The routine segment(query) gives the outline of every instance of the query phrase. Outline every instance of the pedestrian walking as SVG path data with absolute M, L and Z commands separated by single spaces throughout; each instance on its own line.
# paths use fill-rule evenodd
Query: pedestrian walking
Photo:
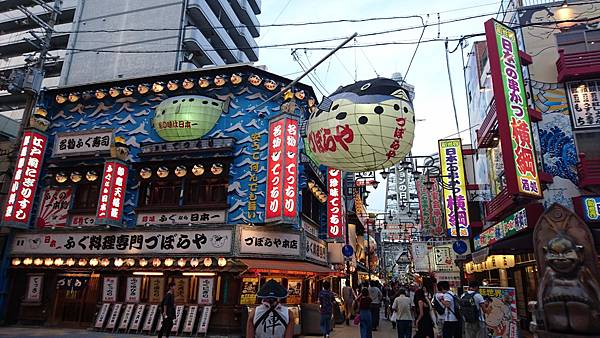
M 417 329 L 416 331 L 415 338 L 434 338 L 434 329 L 433 331 L 434 323 L 432 319 L 429 302 L 426 297 L 425 290 L 422 288 L 415 291 L 413 304 L 414 304 L 416 315 L 415 325 Z
M 293 314 L 291 310 L 284 305 L 280 304 L 280 300 L 286 298 L 289 291 L 275 280 L 271 279 L 264 284 L 257 294 L 257 298 L 261 299 L 261 304 L 249 313 L 246 328 L 246 338 L 293 338 Z
M 479 288 L 480 284 L 478 280 L 469 281 L 469 290 L 462 295 L 459 301 L 460 307 L 460 311 L 464 324 L 464 330 L 465 338 L 487 338 L 487 331 L 485 321 L 484 312 L 485 314 L 488 306 L 483 297 L 479 292 Z
M 360 332 L 360 338 L 372 338 L 372 327 L 371 304 L 372 301 L 369 295 L 369 291 L 367 288 L 363 288 L 359 296 L 355 301 L 359 314 Z M 355 321 L 356 324 L 356 318 Z
M 394 301 L 392 305 L 392 311 L 395 311 L 396 315 L 396 323 L 398 338 L 411 338 L 412 334 L 412 324 L 413 318 L 411 310 L 411 303 L 410 298 L 408 298 L 406 294 L 406 290 L 400 289 L 398 297 Z
M 168 338 L 170 335 L 175 317 L 174 291 L 175 283 L 171 281 L 168 285 L 168 291 L 163 299 L 160 304 L 161 309 L 160 313 L 161 313 L 163 319 L 161 328 L 158 333 L 158 338 L 162 338 L 164 334 L 164 336 Z
M 330 281 L 323 281 L 323 288 L 320 292 L 318 297 L 320 306 L 320 312 L 321 316 L 320 321 L 320 326 L 321 332 L 325 338 L 329 338 L 332 328 L 331 328 L 333 308 L 334 294 L 330 290 Z
M 381 304 L 383 299 L 383 295 L 381 291 L 377 285 L 377 281 L 371 281 L 368 289 L 370 298 L 372 299 L 371 306 L 371 313 L 372 319 L 373 331 L 377 331 L 379 326 L 380 314 Z
M 459 318 L 458 313 L 458 307 L 456 295 L 449 289 L 449 283 L 446 281 L 442 281 L 437 284 L 438 289 L 442 296 L 437 300 L 445 307 L 444 318 L 444 322 L 443 326 L 442 333 L 443 338 L 460 338 L 462 337 Z
M 342 289 L 342 297 L 344 304 L 346 324 L 348 327 L 350 324 L 350 319 L 352 318 L 353 312 L 353 303 L 356 298 L 354 291 L 350 285 L 350 281 L 346 279 L 345 285 Z

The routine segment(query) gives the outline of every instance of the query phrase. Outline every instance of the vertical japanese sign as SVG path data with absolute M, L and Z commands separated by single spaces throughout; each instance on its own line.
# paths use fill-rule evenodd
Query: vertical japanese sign
M 37 303 L 41 302 L 43 282 L 43 274 L 28 274 L 27 279 L 28 280 L 27 285 L 27 294 L 25 300 L 26 302 Z
M 72 198 L 72 188 L 46 188 L 43 193 L 36 222 L 36 227 L 40 228 L 51 227 L 63 227 L 67 224 L 69 206 Z
M 298 184 L 297 180 L 298 174 L 298 160 L 299 156 L 298 147 L 298 120 L 285 116 L 271 122 L 269 126 L 269 134 L 267 178 L 266 217 L 267 222 L 279 221 L 294 222 L 298 213 Z
M 175 278 L 174 281 L 175 285 L 174 294 L 174 298 L 176 303 L 186 303 L 188 302 L 189 290 L 189 285 L 190 279 L 185 277 L 181 278 Z
M 137 303 L 140 301 L 141 283 L 141 277 L 129 277 L 127 278 L 127 282 L 126 295 L 125 302 L 130 303 Z
M 435 178 L 427 178 L 431 184 L 429 188 L 423 183 L 422 179 L 416 180 L 416 187 L 419 201 L 421 226 L 421 233 L 425 236 L 440 236 L 444 234 L 444 218 L 441 204 L 441 198 L 439 189 L 435 181 Z
M 117 285 L 118 277 L 104 277 L 103 282 L 103 292 L 102 301 L 105 302 L 116 302 L 117 292 Z
M 445 189 L 443 194 L 444 200 L 446 220 L 446 229 L 448 234 L 452 237 L 468 237 L 470 234 L 467 199 L 466 180 L 462 152 L 462 146 L 461 139 L 445 139 L 438 141 L 440 162 L 442 174 L 442 179 L 447 187 L 454 187 L 450 189 Z M 460 234 L 456 231 L 460 228 Z
M 253 223 L 257 222 L 258 218 L 257 208 L 258 204 L 257 199 L 258 201 L 258 176 L 260 168 L 259 167 L 261 151 L 260 149 L 261 147 L 260 140 L 261 142 L 261 133 L 254 133 L 251 135 L 252 145 L 252 151 L 250 165 L 250 178 L 249 176 L 250 183 L 248 184 L 249 190 L 248 202 L 247 207 L 247 218 L 249 222 Z
M 27 227 L 29 222 L 33 202 L 42 165 L 44 155 L 47 143 L 47 138 L 45 135 L 35 131 L 27 131 L 23 133 L 22 142 L 19 151 L 15 169 L 8 194 L 3 216 L 3 220 L 6 225 L 20 227 Z
M 259 283 L 259 279 L 254 277 L 248 277 L 242 279 L 242 287 L 240 299 L 240 305 L 254 305 L 256 302 L 256 294 L 258 290 Z
M 164 290 L 164 284 L 163 277 L 151 277 L 150 279 L 150 283 L 149 302 L 152 303 L 157 303 L 162 301 Z
M 213 292 L 214 278 L 198 278 L 198 304 L 203 305 L 211 305 L 213 302 Z
M 109 223 L 120 223 L 123 211 L 123 206 L 126 190 L 126 184 L 128 171 L 128 167 L 123 163 L 119 161 L 112 160 L 105 163 L 97 212 L 96 216 L 97 220 L 96 224 Z
M 288 292 L 287 303 L 290 304 L 300 304 L 301 302 L 302 290 L 302 279 L 288 279 Z
M 327 211 L 328 239 L 343 239 L 344 224 L 343 205 L 342 180 L 342 173 L 340 170 L 332 168 L 328 168 L 327 183 L 328 181 Z
M 486 38 L 495 99 L 497 108 L 497 118 L 507 182 L 508 192 L 512 194 L 518 194 L 536 197 L 541 197 L 540 181 L 538 175 L 535 151 L 528 112 L 527 95 L 524 84 L 516 34 L 511 28 L 495 20 L 491 19 L 485 23 Z

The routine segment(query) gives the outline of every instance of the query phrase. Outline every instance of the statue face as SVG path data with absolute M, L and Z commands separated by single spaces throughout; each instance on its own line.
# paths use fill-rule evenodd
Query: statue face
M 577 246 L 570 239 L 560 236 L 549 241 L 547 247 L 544 248 L 547 263 L 556 271 L 560 273 L 570 273 L 578 268 L 582 261 L 582 257 L 581 248 Z

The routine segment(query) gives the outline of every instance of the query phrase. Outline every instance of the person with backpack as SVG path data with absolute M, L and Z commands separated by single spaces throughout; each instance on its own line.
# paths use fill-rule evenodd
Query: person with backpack
M 320 306 L 320 315 L 321 313 L 320 322 L 320 328 L 324 338 L 329 338 L 332 329 L 331 325 L 332 321 L 334 294 L 330 290 L 330 281 L 323 281 L 323 288 L 320 292 L 318 297 Z
M 465 338 L 487 338 L 487 332 L 484 315 L 487 309 L 487 304 L 484 298 L 479 292 L 479 288 L 480 284 L 478 280 L 469 281 L 469 287 L 467 292 L 463 293 L 459 301 L 461 315 L 464 322 L 464 330 Z
M 175 308 L 174 293 L 175 284 L 172 280 L 168 285 L 168 290 L 165 296 L 161 302 L 159 306 L 160 310 L 159 312 L 163 318 L 161 328 L 158 333 L 158 338 L 160 338 L 164 335 L 168 338 L 171 332 L 176 314 Z
M 246 338 L 293 338 L 294 319 L 292 311 L 287 307 L 279 303 L 280 300 L 286 298 L 289 291 L 275 280 L 271 279 L 265 283 L 257 293 L 257 298 L 261 299 L 262 303 L 249 313 L 246 328 Z
M 441 281 L 437 283 L 438 291 L 443 295 L 436 300 L 445 307 L 444 316 L 444 322 L 442 332 L 443 338 L 462 338 L 460 323 L 459 319 L 460 317 L 457 296 L 450 290 L 448 281 Z

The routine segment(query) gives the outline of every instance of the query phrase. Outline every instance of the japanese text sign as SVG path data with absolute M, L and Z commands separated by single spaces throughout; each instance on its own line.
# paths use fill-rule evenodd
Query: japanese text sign
M 97 220 L 97 223 L 116 222 L 120 222 L 122 217 L 124 200 L 125 198 L 128 167 L 120 161 L 107 161 L 104 168 L 103 177 L 96 216 Z
M 527 95 L 524 83 L 516 34 L 512 29 L 490 18 L 485 24 L 486 37 L 493 83 L 494 95 L 496 101 L 498 125 L 500 136 L 501 146 L 503 150 L 503 160 L 506 173 L 508 192 L 512 194 L 519 194 L 537 197 L 541 196 L 541 189 L 538 175 L 535 151 L 528 112 Z
M 113 130 L 95 130 L 90 132 L 71 132 L 58 134 L 55 139 L 53 152 L 53 156 L 66 156 L 79 155 L 87 153 L 94 153 L 102 151 L 110 151 L 113 137 Z
M 435 181 L 435 178 L 427 178 L 431 184 L 428 188 L 421 178 L 416 181 L 416 187 L 419 201 L 421 226 L 421 233 L 425 236 L 440 236 L 444 234 L 444 216 L 441 204 L 442 204 L 439 188 Z
M 587 196 L 582 198 L 583 206 L 583 211 L 584 217 L 586 221 L 600 221 L 600 197 L 591 197 Z
M 41 302 L 42 298 L 41 299 L 42 294 L 43 282 L 44 274 L 28 274 L 27 277 L 28 281 L 27 286 L 27 294 L 25 300 L 27 302 L 32 302 L 36 303 Z
M 567 87 L 573 122 L 573 126 L 576 128 L 596 128 L 600 126 L 600 81 L 596 80 L 585 80 L 583 81 L 573 82 L 567 83 Z
M 259 283 L 259 279 L 254 277 L 242 278 L 242 285 L 240 295 L 240 305 L 252 305 L 256 303 L 256 294 L 258 290 Z
M 484 230 L 478 235 L 474 237 L 473 241 L 475 250 L 479 250 L 492 244 L 499 240 L 509 237 L 527 228 L 528 224 L 526 209 L 522 209 L 510 215 L 503 220 Z
M 213 292 L 214 278 L 198 278 L 198 304 L 205 305 L 211 305 L 213 302 Z
M 241 232 L 240 253 L 245 254 L 262 254 L 282 256 L 300 256 L 300 236 L 297 234 L 249 229 L 243 228 Z
M 313 239 L 306 235 L 306 258 L 311 259 L 325 263 L 327 263 L 328 259 L 328 250 L 327 243 L 321 240 L 317 239 Z
M 158 230 L 151 232 L 87 232 L 51 233 L 47 234 L 37 233 L 19 234 L 15 236 L 12 248 L 12 254 L 24 254 L 28 255 L 37 254 L 114 254 L 140 255 L 157 253 L 166 254 L 190 254 L 213 253 L 229 253 L 232 245 L 232 231 L 224 229 L 220 230 L 182 230 L 172 229 L 170 230 Z
M 343 239 L 345 222 L 343 208 L 344 209 L 342 183 L 342 173 L 339 169 L 329 168 L 327 178 L 328 187 L 327 206 L 327 231 L 329 239 Z
M 13 177 L 9 188 L 7 201 L 4 209 L 3 220 L 5 224 L 20 227 L 27 227 L 29 220 L 42 165 L 45 150 L 47 143 L 47 137 L 39 132 L 31 131 L 27 131 L 23 133 L 22 142 L 19 151 Z
M 224 225 L 226 217 L 226 211 L 208 211 L 204 210 L 202 211 L 172 211 L 148 213 L 137 213 L 137 224 L 140 225 L 150 224 L 155 225 L 182 225 L 197 224 L 220 223 Z
M 141 277 L 128 277 L 127 280 L 126 293 L 125 302 L 130 303 L 137 303 L 140 301 L 141 285 Z
M 103 282 L 103 286 L 102 301 L 105 302 L 116 302 L 118 283 L 118 277 L 104 277 Z
M 462 152 L 462 144 L 461 139 L 445 139 L 438 141 L 440 162 L 443 183 L 451 189 L 445 189 L 443 194 L 444 200 L 446 220 L 446 228 L 449 235 L 453 237 L 461 236 L 466 238 L 470 235 L 468 207 L 466 184 L 466 177 L 464 167 Z M 460 234 L 456 231 L 460 228 Z
M 43 193 L 36 222 L 36 227 L 40 228 L 51 227 L 64 227 L 67 222 L 69 208 L 72 197 L 72 188 L 46 188 Z
M 298 128 L 299 124 L 298 120 L 284 115 L 283 117 L 271 122 L 269 126 L 269 134 L 267 178 L 266 217 L 267 222 L 287 220 L 292 222 L 297 217 L 298 211 L 298 167 L 299 153 L 298 148 L 299 132 Z

